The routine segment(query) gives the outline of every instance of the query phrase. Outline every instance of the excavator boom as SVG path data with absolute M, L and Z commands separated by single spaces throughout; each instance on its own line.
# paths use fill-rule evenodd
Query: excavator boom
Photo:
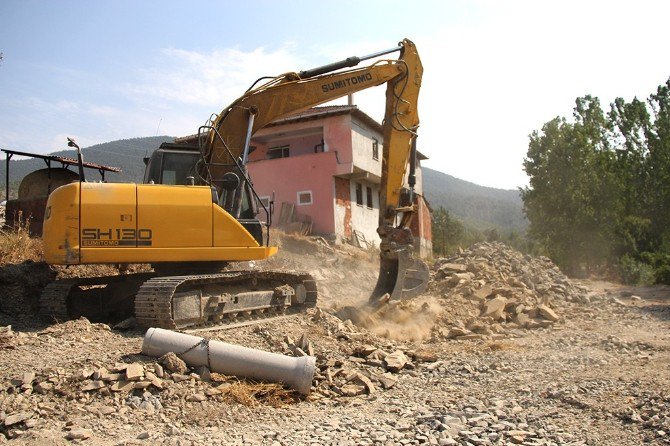
M 255 132 L 274 121 L 349 94 L 382 84 L 387 83 L 385 115 L 383 125 L 383 143 L 379 227 L 381 254 L 379 280 L 371 299 L 376 302 L 387 295 L 392 300 L 403 299 L 417 295 L 427 288 L 429 274 L 426 265 L 412 255 L 413 240 L 409 227 L 416 212 L 414 196 L 417 129 L 419 125 L 418 99 L 423 69 L 417 49 L 411 41 L 404 39 L 398 47 L 360 58 L 352 57 L 335 63 L 298 73 L 286 73 L 248 91 L 219 114 L 213 123 L 201 150 L 204 162 L 201 176 L 223 194 L 225 175 L 239 168 L 235 161 L 239 159 L 245 161 L 251 137 Z M 380 61 L 366 67 L 331 73 L 335 70 L 356 65 L 363 60 L 391 53 L 399 50 L 400 55 L 397 59 Z M 403 187 L 407 175 L 409 189 Z

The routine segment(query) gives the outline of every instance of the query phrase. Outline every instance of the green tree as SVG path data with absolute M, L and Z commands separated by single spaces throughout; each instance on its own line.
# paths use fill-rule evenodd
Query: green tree
M 449 212 L 442 207 L 440 207 L 432 213 L 432 232 L 433 252 L 437 255 L 445 255 L 454 251 L 461 243 L 465 233 L 465 229 L 462 223 L 458 220 L 450 216 Z
M 563 118 L 558 117 L 545 124 L 540 132 L 531 133 L 528 152 L 523 166 L 530 178 L 530 185 L 521 191 L 524 202 L 524 210 L 530 222 L 529 236 L 542 245 L 550 256 L 562 267 L 570 272 L 576 273 L 584 264 L 595 265 L 603 263 L 609 256 L 609 241 L 612 230 L 610 218 L 616 207 L 614 202 L 617 192 L 613 174 L 608 172 L 613 160 L 606 137 L 609 130 L 608 123 L 597 98 L 588 96 L 577 99 L 574 111 L 575 123 L 569 123 Z

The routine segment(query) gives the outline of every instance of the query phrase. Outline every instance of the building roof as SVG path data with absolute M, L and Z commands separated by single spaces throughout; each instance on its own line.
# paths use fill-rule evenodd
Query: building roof
M 327 106 L 321 106 L 313 107 L 309 109 L 284 118 L 278 119 L 264 127 L 270 128 L 287 124 L 322 119 L 333 116 L 350 114 L 372 129 L 380 133 L 383 129 L 381 124 L 362 111 L 355 105 L 331 105 Z M 175 141 L 180 143 L 195 140 L 198 135 L 190 135 L 188 136 L 176 138 Z M 423 154 L 417 150 L 417 155 L 419 160 L 429 159 Z
M 276 120 L 266 126 L 266 128 L 296 122 L 301 122 L 346 114 L 352 114 L 370 127 L 380 132 L 382 131 L 382 126 L 376 121 L 368 115 L 360 110 L 356 105 L 334 105 L 330 106 L 317 106 L 290 116 Z
M 268 128 L 298 122 L 302 122 L 346 114 L 351 114 L 369 127 L 381 133 L 383 129 L 381 124 L 362 111 L 355 105 L 334 105 L 330 106 L 317 106 L 296 114 L 292 115 L 288 117 L 276 120 L 266 126 Z M 420 160 L 429 159 L 417 149 L 417 155 Z

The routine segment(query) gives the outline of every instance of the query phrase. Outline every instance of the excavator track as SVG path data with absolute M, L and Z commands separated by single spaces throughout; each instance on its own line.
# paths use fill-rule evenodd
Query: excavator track
M 309 274 L 285 272 L 233 271 L 213 274 L 155 277 L 155 274 L 140 274 L 99 278 L 67 279 L 51 283 L 44 290 L 40 298 L 40 317 L 61 321 L 82 316 L 99 321 L 107 320 L 110 314 L 129 316 L 132 310 L 140 326 L 145 328 L 156 327 L 169 329 L 203 327 L 217 325 L 237 324 L 252 318 L 259 320 L 288 312 L 299 312 L 316 305 L 317 297 L 316 281 Z
M 171 329 L 197 326 L 222 325 L 253 316 L 262 317 L 291 310 L 295 311 L 316 306 L 317 289 L 315 280 L 308 274 L 277 272 L 236 271 L 216 274 L 161 277 L 152 278 L 142 285 L 135 299 L 135 316 L 139 324 L 144 327 L 157 327 Z M 224 292 L 228 289 L 234 287 L 255 291 L 245 291 L 235 294 Z M 204 296 L 203 290 L 214 287 L 213 293 Z M 180 303 L 178 299 L 184 299 L 186 303 Z

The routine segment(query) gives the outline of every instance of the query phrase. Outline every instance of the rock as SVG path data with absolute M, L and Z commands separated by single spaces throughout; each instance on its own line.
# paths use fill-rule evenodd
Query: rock
M 413 357 L 415 361 L 422 362 L 436 362 L 438 358 L 437 359 L 437 355 L 434 351 L 423 349 L 419 349 L 414 352 Z
M 69 440 L 85 440 L 91 438 L 92 434 L 92 430 L 80 428 L 76 428 L 71 430 L 70 431 L 65 437 Z
M 188 380 L 190 380 L 191 377 L 188 375 L 173 373 L 171 377 L 174 382 L 180 382 Z
M 53 384 L 49 382 L 39 382 L 34 386 L 34 390 L 38 393 L 41 394 L 45 394 L 50 391 L 54 388 Z
M 493 288 L 489 285 L 485 285 L 478 289 L 473 291 L 472 295 L 478 299 L 483 300 L 490 296 L 493 292 Z
M 168 370 L 173 373 L 184 374 L 186 373 L 188 369 L 184 361 L 178 357 L 174 352 L 168 352 L 159 359 L 159 363 Z
M 504 310 L 507 302 L 506 298 L 500 295 L 496 295 L 496 297 L 484 303 L 484 304 L 480 317 L 490 317 L 495 320 L 499 320 L 503 319 Z
M 458 327 L 452 327 L 449 331 L 446 338 L 451 339 L 456 338 L 464 336 L 471 334 L 472 333 L 468 330 L 464 328 Z
M 114 383 L 110 386 L 110 390 L 114 392 L 126 392 L 131 391 L 134 387 L 134 382 L 128 381 L 118 381 Z
M 133 385 L 133 389 L 145 389 L 152 385 L 151 381 L 147 380 L 143 381 L 135 381 Z
M 538 305 L 537 310 L 540 315 L 545 319 L 553 322 L 557 322 L 559 319 L 558 315 L 550 308 L 548 306 L 544 305 Z
M 440 267 L 440 271 L 444 271 L 445 272 L 447 271 L 458 272 L 462 273 L 467 271 L 467 265 L 452 263 L 445 263 Z
M 529 316 L 525 313 L 518 313 L 514 319 L 514 322 L 522 328 L 527 327 L 531 320 Z
M 84 391 L 91 391 L 101 389 L 99 388 L 105 387 L 105 383 L 103 381 L 97 380 L 89 383 L 84 386 L 81 390 Z
M 187 399 L 187 401 L 196 402 L 201 402 L 206 400 L 208 398 L 202 393 L 195 393 L 197 394 L 190 395 Z
M 21 385 L 23 386 L 27 386 L 32 385 L 32 383 L 35 379 L 35 372 L 31 371 L 27 372 L 24 372 L 21 379 Z
M 132 363 L 127 366 L 125 372 L 127 381 L 137 381 L 144 377 L 144 369 L 142 364 L 138 363 Z
M 80 378 L 83 379 L 87 379 L 88 377 L 92 377 L 92 379 L 96 380 L 100 380 L 105 376 L 109 375 L 111 373 L 105 368 L 99 368 L 94 371 L 92 375 L 89 375 L 85 378 Z M 82 377 L 86 375 L 84 370 L 80 376 Z
M 109 382 L 121 380 L 124 375 L 120 373 L 107 373 L 105 374 L 104 374 L 100 377 L 102 381 Z
M 200 380 L 205 381 L 207 382 L 211 380 L 211 373 L 208 367 L 204 366 L 200 366 L 195 369 L 195 373 L 199 376 Z
M 130 317 L 120 322 L 113 326 L 113 329 L 116 330 L 123 331 L 138 327 L 138 325 L 137 321 L 135 317 Z
M 398 380 L 398 378 L 393 375 L 392 374 L 387 372 L 387 373 L 377 377 L 377 379 L 380 383 L 384 389 L 389 389 L 393 387 L 397 384 Z
M 157 377 L 162 379 L 163 378 L 165 377 L 163 368 L 160 364 L 156 363 L 153 364 L 154 370 L 154 372 Z
M 376 389 L 374 385 L 370 379 L 360 373 L 356 373 L 355 380 L 360 381 L 364 385 L 366 389 L 368 394 L 372 394 L 376 392 Z
M 353 384 L 347 384 L 338 389 L 343 396 L 352 397 L 362 395 L 366 393 L 366 389 L 365 386 Z
M 30 411 L 26 411 L 24 412 L 20 412 L 9 415 L 5 418 L 4 423 L 5 426 L 11 426 L 25 421 L 31 418 L 34 412 Z
M 404 368 L 407 364 L 409 360 L 404 353 L 400 350 L 396 350 L 396 351 L 392 353 L 387 355 L 384 359 L 387 369 L 392 372 L 397 372 Z

